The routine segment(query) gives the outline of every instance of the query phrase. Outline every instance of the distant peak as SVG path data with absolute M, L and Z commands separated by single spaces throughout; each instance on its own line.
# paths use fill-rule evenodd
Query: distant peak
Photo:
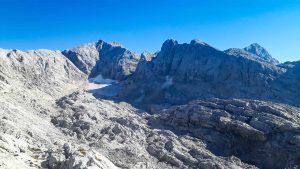
M 163 43 L 166 44 L 170 44 L 177 45 L 178 44 L 177 40 L 173 39 L 168 39 Z
M 101 46 L 105 43 L 107 43 L 103 40 L 101 39 L 95 42 L 96 46 Z
M 96 43 L 96 46 L 108 45 L 114 47 L 122 47 L 123 49 L 123 45 L 122 44 L 117 42 L 113 42 L 109 43 L 105 41 L 100 39 L 100 41 L 99 39 Z
M 179 44 L 178 43 L 175 39 L 169 39 L 165 41 L 162 46 L 162 50 L 167 50 Z
M 275 59 L 271 56 L 267 50 L 257 43 L 254 43 L 244 48 L 244 50 L 259 57 L 268 62 L 274 64 L 278 64 L 279 62 L 279 61 Z
M 154 55 L 147 51 L 145 51 L 141 53 L 141 59 L 143 59 L 147 61 L 150 61 L 154 56 Z
M 100 39 L 97 41 L 97 43 L 101 43 L 106 42 L 104 40 Z
M 260 44 L 256 43 L 253 43 L 249 46 L 262 47 Z
M 191 40 L 190 44 L 192 45 L 196 44 L 207 45 L 205 46 L 209 45 L 203 41 L 199 39 L 195 39 Z
M 121 43 L 117 42 L 111 42 L 110 44 L 115 47 L 123 47 Z
M 262 51 L 268 51 L 266 49 L 259 44 L 257 43 L 253 43 L 248 46 L 244 48 L 244 50 L 249 51 L 250 50 L 254 51 L 255 49 L 256 53 Z M 253 54 L 255 54 L 254 52 Z

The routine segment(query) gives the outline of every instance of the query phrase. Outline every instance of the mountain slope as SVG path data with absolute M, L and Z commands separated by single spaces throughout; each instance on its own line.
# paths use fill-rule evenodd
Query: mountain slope
M 15 50 L 8 50 L 0 49 L 0 74 L 3 83 L 4 81 L 9 86 L 18 85 L 23 86 L 19 88 L 29 89 L 33 88 L 49 94 L 58 95 L 66 89 L 68 88 L 71 89 L 78 86 L 78 84 L 85 82 L 86 76 L 82 73 L 64 56 L 58 51 L 42 50 L 31 50 L 27 51 Z
M 242 49 L 233 49 L 221 51 L 199 40 L 193 40 L 188 44 L 179 44 L 174 40 L 167 40 L 162 46 L 161 50 L 153 55 L 149 53 L 135 54 L 115 43 L 111 44 L 102 41 L 88 44 L 62 52 L 58 51 L 42 50 L 25 51 L 0 49 L 0 168 L 9 169 L 32 168 L 65 169 L 73 168 L 104 169 L 128 168 L 137 169 L 143 168 L 148 169 L 164 168 L 168 169 L 187 168 L 229 169 L 234 168 L 299 168 L 300 126 L 299 109 L 291 105 L 300 106 L 300 66 L 299 62 L 288 62 L 281 64 L 272 64 Z M 118 85 L 118 95 L 109 97 L 93 93 L 99 87 L 109 87 L 110 83 Z M 99 85 L 86 80 L 96 76 Z
M 270 85 L 273 81 L 283 74 L 286 70 L 280 67 L 260 61 L 244 55 L 238 55 L 222 52 L 201 41 L 194 40 L 189 44 L 179 44 L 174 40 L 167 40 L 163 45 L 160 52 L 150 61 L 145 61 L 138 66 L 136 71 L 127 83 L 125 89 L 120 95 L 133 101 L 141 101 L 137 104 L 158 103 L 181 104 L 194 99 L 213 98 L 213 97 L 222 98 L 244 98 L 267 99 L 275 98 Z
M 139 61 L 141 56 L 129 51 L 121 46 L 120 44 L 114 43 L 110 44 L 100 40 L 98 42 L 86 44 L 75 48 L 63 51 L 62 53 L 68 58 L 83 72 L 87 74 L 92 78 L 98 75 L 102 75 L 104 78 L 108 78 L 116 80 L 123 80 L 134 72 Z

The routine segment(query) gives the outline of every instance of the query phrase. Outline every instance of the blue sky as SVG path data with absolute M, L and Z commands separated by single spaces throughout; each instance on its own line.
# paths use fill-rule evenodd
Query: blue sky
M 221 50 L 233 47 L 241 48 L 256 42 L 267 48 L 272 55 L 281 61 L 293 60 L 300 60 L 300 0 L 180 0 L 86 0 L 0 0 L 0 48 L 36 49 L 42 48 L 63 50 L 84 43 L 102 39 L 109 42 L 116 41 L 133 51 L 140 52 L 147 50 L 153 52 L 159 50 L 163 42 L 170 37 L 176 39 L 181 43 L 188 42 L 192 39 L 200 39 Z

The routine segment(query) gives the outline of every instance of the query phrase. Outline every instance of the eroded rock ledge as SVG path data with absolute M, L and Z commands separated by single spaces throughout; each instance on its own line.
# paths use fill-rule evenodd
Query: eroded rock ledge
M 288 105 L 252 100 L 224 100 L 216 99 L 204 101 L 194 101 L 186 105 L 172 107 L 152 115 L 140 111 L 125 103 L 114 103 L 110 101 L 98 100 L 86 93 L 78 92 L 60 99 L 57 103 L 63 113 L 53 118 L 52 122 L 65 133 L 84 142 L 88 142 L 91 147 L 96 149 L 103 153 L 117 166 L 121 168 L 222 168 L 286 168 L 299 166 L 298 161 L 300 157 L 300 151 L 299 109 Z
M 237 157 L 243 161 L 261 168 L 286 168 L 299 165 L 298 160 L 300 157 L 299 136 L 300 132 L 299 125 L 300 120 L 299 116 L 300 110 L 291 106 L 267 102 L 248 100 L 226 100 L 215 99 L 207 101 L 194 101 L 186 105 L 180 106 L 176 106 L 166 110 L 161 114 L 157 115 L 155 119 L 160 121 L 170 127 L 172 131 L 182 132 L 185 134 L 189 134 L 204 141 L 207 149 L 216 155 L 223 156 L 228 156 L 232 155 Z

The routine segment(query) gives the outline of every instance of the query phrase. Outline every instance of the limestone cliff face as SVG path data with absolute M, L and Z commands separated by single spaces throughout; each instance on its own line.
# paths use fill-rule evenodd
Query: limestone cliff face
M 90 77 L 94 77 L 100 74 L 104 77 L 116 80 L 123 80 L 134 72 L 139 61 L 141 56 L 138 54 L 131 52 L 117 43 L 107 43 L 101 40 L 94 43 L 85 44 L 75 48 L 63 51 L 62 53 L 74 63 L 79 69 Z
M 244 50 L 257 56 L 267 62 L 273 64 L 279 64 L 279 61 L 272 57 L 267 50 L 258 44 L 256 43 L 254 43 L 249 46 L 245 47 Z
M 194 40 L 189 44 L 179 44 L 174 40 L 167 40 L 163 45 L 160 52 L 150 61 L 139 64 L 135 73 L 132 77 L 132 81 L 128 87 L 129 91 L 123 91 L 127 96 L 126 92 L 131 93 L 130 89 L 141 89 L 136 97 L 143 95 L 145 102 L 160 101 L 165 101 L 176 104 L 197 98 L 210 98 L 214 97 L 223 98 L 246 98 L 269 99 L 274 98 L 274 93 L 270 92 L 272 82 L 287 71 L 285 69 L 256 58 L 257 57 L 245 51 L 228 51 L 224 52 L 214 48 L 204 42 L 198 40 Z
M 8 50 L 0 49 L 0 76 L 2 80 L 0 81 L 4 82 L 8 85 L 14 86 L 18 85 L 22 86 L 26 88 L 35 88 L 41 91 L 46 92 L 50 94 L 58 94 L 64 91 L 68 88 L 70 89 L 76 86 L 81 83 L 84 83 L 86 79 L 86 75 L 85 75 L 69 60 L 63 55 L 59 51 L 43 50 L 31 50 L 27 51 L 17 50 Z

